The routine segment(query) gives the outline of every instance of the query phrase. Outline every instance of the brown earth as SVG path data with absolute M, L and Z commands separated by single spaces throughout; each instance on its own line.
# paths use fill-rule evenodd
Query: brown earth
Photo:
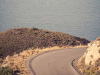
M 30 49 L 41 48 L 52 47 L 57 46 L 61 46 L 59 47 L 66 46 L 71 46 L 84 45 L 88 45 L 86 44 L 90 42 L 89 41 L 83 38 L 77 37 L 67 34 L 59 32 L 56 32 L 44 30 L 35 28 L 15 28 L 8 30 L 0 33 L 0 57 L 6 57 L 8 55 L 12 55 L 16 52 L 17 53 L 19 53 L 23 51 L 32 48 Z

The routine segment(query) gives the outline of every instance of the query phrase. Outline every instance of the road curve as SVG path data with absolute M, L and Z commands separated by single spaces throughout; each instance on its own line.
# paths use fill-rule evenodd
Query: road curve
M 87 48 L 72 48 L 68 49 L 64 49 L 52 51 L 43 53 L 30 58 L 27 60 L 26 65 L 28 69 L 31 74 L 32 75 L 79 75 L 75 69 L 73 68 L 71 64 L 72 60 L 76 58 L 81 56 L 82 55 L 83 55 Z

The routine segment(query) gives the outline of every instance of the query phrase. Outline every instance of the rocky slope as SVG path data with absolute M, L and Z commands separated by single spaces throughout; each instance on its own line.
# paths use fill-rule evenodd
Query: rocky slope
M 78 60 L 78 62 L 77 66 L 84 75 L 100 75 L 100 38 L 95 39 L 97 40 L 91 42 L 91 43 L 88 44 L 88 48 L 87 49 L 83 56 Z
M 56 32 L 44 30 L 35 28 L 13 28 L 15 29 L 11 29 L 0 33 L 0 56 L 5 57 L 8 55 L 12 55 L 15 53 L 13 52 L 19 53 L 24 50 L 28 49 L 43 48 L 49 47 L 60 46 L 60 47 L 65 46 L 73 46 L 82 45 L 86 45 L 89 41 L 83 38 L 77 37 L 67 34 L 59 32 Z

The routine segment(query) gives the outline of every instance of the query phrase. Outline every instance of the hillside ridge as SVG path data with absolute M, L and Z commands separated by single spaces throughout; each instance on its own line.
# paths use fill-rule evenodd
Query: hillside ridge
M 28 49 L 32 48 L 30 49 L 42 48 L 51 47 L 58 46 L 62 47 L 63 46 L 71 46 L 84 45 L 88 45 L 86 44 L 90 42 L 89 41 L 83 38 L 73 36 L 65 33 L 59 32 L 49 31 L 41 29 L 33 28 L 12 28 L 14 29 L 10 29 L 6 31 L 0 33 L 0 56 L 3 56 L 4 57 L 8 55 L 12 55 L 15 53 L 13 52 L 19 53 L 27 49 Z

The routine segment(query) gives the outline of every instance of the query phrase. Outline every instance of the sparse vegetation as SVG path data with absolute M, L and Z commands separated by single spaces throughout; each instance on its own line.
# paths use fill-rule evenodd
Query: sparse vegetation
M 31 49 L 23 51 L 24 52 L 20 52 L 19 54 L 14 53 L 16 54 L 12 56 L 7 56 L 3 63 L 2 62 L 2 66 L 5 66 L 6 67 L 7 66 L 11 67 L 13 70 L 14 75 L 17 75 L 15 74 L 22 75 L 30 75 L 26 67 L 26 64 L 25 63 L 27 58 L 28 58 L 33 55 L 34 55 L 47 51 L 58 49 L 60 49 L 60 47 L 58 47 L 54 46 L 56 47 L 42 49 L 38 49 L 38 48 L 34 50 Z M 18 73 L 19 73 L 20 74 L 18 74 Z M 1 75 L 1 74 L 0 73 L 0 75 Z M 3 68 L 4 68 L 4 67 L 3 67 Z
M 33 27 L 32 29 L 34 30 L 38 30 L 38 28 Z
M 58 47 L 58 46 L 55 46 L 55 47 L 48 47 L 48 48 L 43 48 L 43 49 L 36 48 L 35 50 L 34 47 L 30 48 L 29 50 L 26 50 L 19 53 L 19 54 L 16 54 L 15 52 L 13 56 L 7 56 L 5 60 L 3 60 L 4 62 L 2 63 L 2 66 L 8 66 L 11 67 L 13 69 L 14 74 L 16 75 L 17 73 L 18 75 L 30 75 L 26 67 L 25 61 L 26 62 L 27 58 L 31 57 L 32 56 L 46 51 L 57 50 L 57 49 L 61 49 L 66 47 Z M 76 46 L 76 49 L 77 47 L 84 47 L 84 46 Z M 67 48 L 75 48 L 75 47 L 72 47 L 71 46 Z M 32 48 L 33 48 L 33 49 Z M 34 49 L 34 50 L 33 50 Z
M 0 75 L 13 75 L 13 69 L 12 69 L 8 67 L 1 67 L 0 70 Z
M 0 70 L 1 73 L 4 69 L 3 75 L 5 75 L 5 72 L 10 74 L 6 74 L 8 75 L 12 75 L 14 72 L 14 74 L 19 72 L 21 74 L 25 75 L 29 75 L 29 74 L 26 67 L 25 62 L 26 59 L 32 55 L 46 51 L 53 50 L 57 49 L 64 48 L 71 46 L 73 47 L 74 46 L 79 46 L 79 47 L 83 45 L 87 45 L 87 44 L 89 41 L 83 38 L 76 37 L 71 35 L 59 32 L 56 32 L 50 31 L 34 28 L 13 28 L 15 29 L 11 29 L 0 33 L 0 67 L 3 66 Z M 4 60 L 4 61 L 3 63 L 3 58 L 6 57 Z M 5 67 L 5 66 L 9 66 L 10 67 Z M 12 54 L 14 56 L 11 56 Z M 8 56 L 9 54 L 10 56 Z M 1 75 L 2 75 L 2 74 L 0 74 Z
M 13 52 L 19 53 L 23 51 L 24 50 L 28 49 L 32 47 L 34 47 L 34 49 L 39 48 L 44 48 L 48 47 L 61 46 L 59 47 L 66 46 L 72 46 L 83 45 L 87 45 L 85 44 L 89 43 L 89 41 L 83 38 L 75 37 L 76 36 L 71 36 L 71 35 L 59 32 L 56 32 L 44 30 L 35 28 L 13 28 L 15 29 L 11 29 L 0 33 L 0 56 L 6 57 L 8 55 L 12 55 L 15 53 Z
M 77 69 L 78 67 L 83 74 L 84 75 L 100 75 L 99 66 L 100 68 L 100 61 L 98 60 L 94 63 L 96 63 L 94 67 L 94 65 L 91 65 L 91 62 L 89 65 L 85 65 L 85 58 L 82 57 L 78 60 Z
M 84 74 L 82 75 L 100 75 L 100 38 L 97 38 L 97 39 L 88 44 L 88 46 L 89 46 L 87 50 L 81 58 L 80 57 L 77 64 L 77 68 Z
M 1 54 L 0 52 L 0 57 L 3 56 L 2 52 Z

